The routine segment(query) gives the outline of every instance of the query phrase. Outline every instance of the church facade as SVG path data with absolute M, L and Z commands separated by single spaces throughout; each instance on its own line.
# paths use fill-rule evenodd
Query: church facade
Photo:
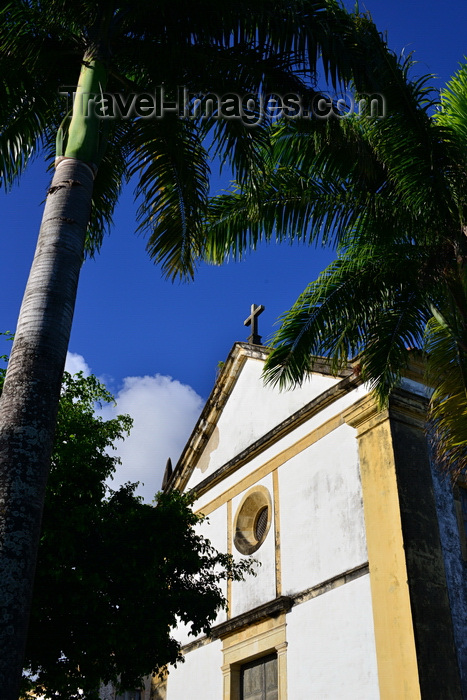
M 264 384 L 261 375 L 268 349 L 251 343 L 236 343 L 233 348 L 166 488 L 195 492 L 195 509 L 208 517 L 200 528 L 218 550 L 232 553 L 236 558 L 251 557 L 257 561 L 256 575 L 224 586 L 229 608 L 218 615 L 210 637 L 191 637 L 181 626 L 176 633 L 182 642 L 185 662 L 169 670 L 165 680 L 152 680 L 151 698 L 169 700 L 441 700 L 467 698 L 467 550 L 465 537 L 466 491 L 462 484 L 455 488 L 431 465 L 424 432 L 427 396 L 420 368 L 413 367 L 382 412 L 350 367 L 338 377 L 332 376 L 324 362 L 316 364 L 312 375 L 300 388 L 282 392 Z

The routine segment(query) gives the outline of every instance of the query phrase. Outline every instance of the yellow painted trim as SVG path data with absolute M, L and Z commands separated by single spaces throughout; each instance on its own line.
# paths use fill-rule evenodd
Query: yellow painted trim
M 145 677 L 145 689 L 143 693 L 145 699 L 149 700 L 165 700 L 167 696 L 168 669 L 165 667 L 162 671 L 154 676 Z
M 348 423 L 357 429 L 366 534 L 368 553 L 380 695 L 380 700 L 419 700 L 421 696 L 406 564 L 401 521 L 400 507 L 389 412 L 379 412 L 372 397 L 366 397 L 346 412 Z
M 272 472 L 273 484 L 273 496 L 274 518 L 275 551 L 275 567 L 276 589 L 276 598 L 282 595 L 281 557 L 280 540 L 280 503 L 278 475 L 278 471 L 277 469 Z
M 189 439 L 186 444 L 175 468 L 173 477 L 167 489 L 183 491 L 187 485 L 193 471 L 211 435 L 217 424 L 218 419 L 248 358 L 265 361 L 271 349 L 243 343 L 235 343 L 219 375 Z
M 345 423 L 343 413 L 340 413 L 325 422 L 320 426 L 260 466 L 234 485 L 208 503 L 196 510 L 198 514 L 208 515 L 228 501 L 236 497 L 281 466 L 286 462 L 324 437 Z
M 421 358 L 413 356 L 410 360 L 407 368 L 403 371 L 403 376 L 425 386 L 427 385 L 426 368 L 426 363 Z
M 286 699 L 287 697 L 287 643 L 286 641 L 281 644 L 276 645 L 277 661 L 278 665 L 278 696 L 279 700 Z
M 232 501 L 229 500 L 227 503 L 227 553 L 232 555 L 232 541 L 233 537 L 232 528 Z M 232 581 L 229 577 L 227 580 L 227 619 L 231 619 L 232 599 Z
M 243 554 L 252 554 L 259 548 L 266 538 L 269 532 L 273 519 L 273 506 L 271 496 L 269 491 L 265 486 L 257 484 L 244 494 L 237 508 L 233 525 L 233 541 L 235 548 Z M 265 505 L 267 508 L 267 524 L 262 538 L 257 540 L 254 530 L 256 518 L 259 512 Z

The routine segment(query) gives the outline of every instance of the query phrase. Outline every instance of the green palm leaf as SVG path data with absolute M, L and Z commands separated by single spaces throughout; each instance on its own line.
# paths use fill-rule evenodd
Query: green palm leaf
M 430 408 L 431 433 L 433 440 L 433 447 L 438 463 L 450 472 L 453 478 L 464 476 L 467 470 L 467 334 L 464 326 L 455 310 L 451 307 L 447 314 L 436 313 L 427 323 L 425 338 L 425 347 L 428 355 L 427 378 L 435 388 L 431 399 Z
M 253 183 L 236 183 L 233 192 L 211 199 L 208 214 L 209 233 L 205 256 L 217 264 L 230 256 L 239 257 L 262 241 L 301 240 L 310 243 L 333 243 L 340 252 L 338 259 L 313 282 L 280 320 L 280 328 L 271 340 L 274 348 L 266 364 L 266 379 L 283 386 L 301 382 L 313 366 L 314 356 L 326 356 L 337 373 L 356 357 L 358 372 L 375 392 L 381 406 L 386 403 L 391 390 L 398 385 L 414 351 L 424 351 L 428 359 L 428 379 L 434 387 L 430 408 L 438 460 L 455 476 L 465 471 L 467 463 L 466 411 L 467 361 L 466 225 L 467 67 L 463 66 L 441 94 L 441 108 L 432 117 L 433 93 L 429 86 L 429 76 L 415 80 L 409 78 L 410 59 L 402 62 L 383 50 L 383 42 L 365 24 L 361 24 L 368 41 L 363 51 L 384 89 L 388 110 L 386 119 L 348 117 L 340 120 L 301 120 L 273 124 L 264 154 L 264 176 Z M 366 77 L 360 73 L 354 82 L 357 90 L 379 89 L 370 72 Z
M 311 283 L 292 308 L 281 320 L 281 327 L 272 340 L 275 347 L 266 364 L 266 378 L 282 386 L 300 382 L 311 367 L 315 356 L 324 356 L 330 359 L 332 369 L 337 373 L 358 355 L 362 378 L 377 390 L 380 400 L 384 401 L 390 391 L 399 382 L 401 370 L 408 364 L 411 350 L 422 347 L 425 324 L 430 313 L 428 308 L 433 280 L 414 277 L 411 263 L 416 256 L 412 246 L 387 246 L 361 245 L 352 247 L 327 268 L 315 282 Z
M 207 154 L 200 141 L 198 128 L 192 122 L 166 118 L 162 120 L 140 120 L 131 136 L 133 151 L 129 171 L 130 176 L 139 173 L 139 179 L 136 192 L 141 201 L 138 213 L 141 222 L 140 230 L 150 230 L 147 248 L 150 256 L 161 265 L 164 272 L 171 277 L 184 274 L 193 275 L 193 261 L 199 258 L 203 243 L 202 230 L 200 223 L 203 219 L 207 201 L 210 173 Z

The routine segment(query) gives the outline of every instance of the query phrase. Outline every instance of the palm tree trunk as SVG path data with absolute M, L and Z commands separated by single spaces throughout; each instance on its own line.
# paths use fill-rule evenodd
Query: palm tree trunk
M 0 700 L 18 700 L 42 513 L 62 377 L 71 328 L 79 274 L 83 258 L 85 235 L 90 213 L 93 184 L 93 174 L 89 166 L 77 159 L 67 158 L 58 164 L 47 198 L 35 255 L 22 304 L 16 333 L 0 403 Z

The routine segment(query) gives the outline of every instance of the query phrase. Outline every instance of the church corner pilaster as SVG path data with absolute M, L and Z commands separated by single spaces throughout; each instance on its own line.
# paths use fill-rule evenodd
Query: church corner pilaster
M 389 410 L 379 411 L 374 398 L 370 393 L 347 410 L 344 415 L 345 421 L 357 430 L 363 501 L 371 587 L 376 649 L 381 700 L 416 700 L 421 697 L 418 675 L 418 669 L 403 539 L 399 498 L 389 416 Z
M 344 414 L 344 419 L 357 432 L 368 555 L 381 700 L 412 700 L 423 697 L 462 698 L 454 649 L 452 627 L 436 513 L 427 445 L 424 433 L 427 399 L 400 388 L 392 394 L 387 408 L 380 411 L 373 396 L 369 394 L 348 409 Z

